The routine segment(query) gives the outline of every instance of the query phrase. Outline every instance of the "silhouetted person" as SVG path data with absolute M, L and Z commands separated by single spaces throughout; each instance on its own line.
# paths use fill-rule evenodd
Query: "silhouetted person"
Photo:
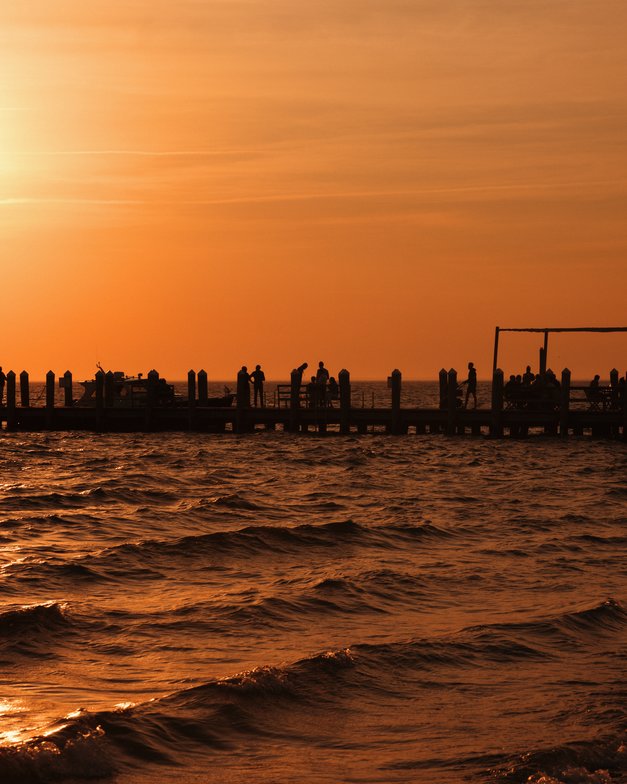
M 476 395 L 477 377 L 476 370 L 473 362 L 468 362 L 468 378 L 462 383 L 466 385 L 466 392 L 464 404 L 464 408 L 467 408 L 469 396 L 472 395 L 474 402 L 474 408 L 477 408 L 477 399 Z
M 298 374 L 299 384 L 302 385 L 302 379 L 304 371 L 308 368 L 308 363 L 305 362 L 299 366 L 293 371 L 291 372 Z
M 2 405 L 6 380 L 6 376 L 2 369 L 1 365 L 0 368 L 0 405 Z
M 241 369 L 237 375 L 237 404 L 240 406 L 250 407 L 250 376 L 245 365 Z
M 265 375 L 260 365 L 256 365 L 255 371 L 250 374 L 250 378 L 253 382 L 254 396 L 254 406 L 257 407 L 257 402 L 259 397 L 259 405 L 264 408 L 263 387 L 265 380 Z
M 318 399 L 319 385 L 315 376 L 311 376 L 311 380 L 307 385 L 307 391 L 309 407 L 312 408 L 317 407 L 318 403 Z
M 600 375 L 596 374 L 594 377 L 591 381 L 589 385 L 589 389 L 592 390 L 596 390 L 598 391 L 600 387 Z
M 530 385 L 534 381 L 535 377 L 534 373 L 531 371 L 531 367 L 528 365 L 526 368 L 525 372 L 522 377 L 522 382 L 526 385 Z
M 317 397 L 318 405 L 322 406 L 326 405 L 326 386 L 329 379 L 329 371 L 324 366 L 324 364 L 321 360 L 318 364 L 318 368 L 315 379 L 318 386 Z
M 337 382 L 334 377 L 330 377 L 328 385 L 328 393 L 329 401 L 338 400 L 339 398 L 339 387 Z M 332 403 L 329 404 L 332 405 Z

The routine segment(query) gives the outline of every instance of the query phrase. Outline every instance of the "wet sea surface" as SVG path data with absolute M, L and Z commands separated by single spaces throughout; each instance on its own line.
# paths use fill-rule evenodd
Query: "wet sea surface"
M 240 436 L 191 434 L 27 434 L 0 432 L 0 781 L 5 784 L 102 778 L 124 784 L 155 782 L 464 782 L 627 782 L 626 683 L 627 660 L 627 447 L 621 442 L 572 439 L 491 440 L 485 437 L 293 435 L 279 432 Z

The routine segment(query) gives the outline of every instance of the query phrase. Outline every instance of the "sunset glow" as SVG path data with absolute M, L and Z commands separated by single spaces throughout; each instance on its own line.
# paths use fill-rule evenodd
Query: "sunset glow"
M 116 3 L 26 0 L 4 8 L 0 53 L 0 207 L 4 332 L 1 365 L 41 378 L 47 369 L 91 376 L 97 363 L 131 373 L 155 367 L 169 377 L 182 378 L 190 367 L 204 367 L 212 378 L 230 378 L 242 363 L 263 362 L 268 378 L 284 378 L 297 363 L 323 358 L 335 370 L 347 366 L 356 378 L 383 378 L 396 366 L 409 378 L 435 378 L 441 366 L 462 368 L 473 357 L 483 378 L 489 376 L 494 326 L 598 326 L 624 323 L 627 72 L 624 41 L 627 7 L 621 0 L 526 3 L 345 0 L 310 4 L 232 0 Z M 625 337 L 556 339 L 555 363 L 583 376 L 606 372 L 625 357 Z M 503 354 L 506 373 L 537 362 L 537 340 L 510 340 Z

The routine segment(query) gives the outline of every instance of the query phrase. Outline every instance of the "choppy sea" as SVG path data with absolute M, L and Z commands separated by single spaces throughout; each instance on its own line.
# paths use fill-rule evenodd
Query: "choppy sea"
M 627 445 L 589 438 L 494 440 L 484 437 L 256 434 L 156 434 L 1 433 L 0 443 L 0 783 L 77 782 L 98 777 L 118 784 L 352 782 L 599 784 L 627 781 Z M 416 384 L 415 395 L 436 393 Z

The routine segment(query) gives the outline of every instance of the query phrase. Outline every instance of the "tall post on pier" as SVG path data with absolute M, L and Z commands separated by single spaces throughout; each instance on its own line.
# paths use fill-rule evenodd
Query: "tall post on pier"
M 442 410 L 446 409 L 448 405 L 448 375 L 446 370 L 443 367 L 439 372 L 439 408 Z
M 46 375 L 46 425 L 48 428 L 52 428 L 54 424 L 55 389 L 55 374 L 51 369 Z
M 67 407 L 73 407 L 73 379 L 72 374 L 68 369 L 64 375 L 63 379 L 64 395 L 64 405 Z
M 20 374 L 20 403 L 22 407 L 29 407 L 30 405 L 29 375 L 27 371 L 23 370 Z
M 291 371 L 290 382 L 290 405 L 289 426 L 289 430 L 293 432 L 297 431 L 299 426 L 300 391 L 302 380 L 302 374 L 299 370 L 295 369 Z
M 242 368 L 237 375 L 236 398 L 235 426 L 236 432 L 246 432 L 249 428 L 249 418 L 247 413 L 250 408 L 250 378 L 246 369 Z
M 6 383 L 7 387 L 6 392 L 7 422 L 7 430 L 14 430 L 16 426 L 16 375 L 14 371 L 10 370 L 6 375 Z
M 402 376 L 401 371 L 397 369 L 394 369 L 391 374 L 391 402 L 392 414 L 390 432 L 393 434 L 399 434 L 401 430 L 400 415 L 401 396 Z
M 446 431 L 448 435 L 454 435 L 456 431 L 457 413 L 457 404 L 458 400 L 457 393 L 458 382 L 457 379 L 457 373 L 455 369 L 450 369 L 448 373 L 447 416 L 447 429 Z
M 619 379 L 619 371 L 615 368 L 610 369 L 610 384 L 612 396 L 613 398 L 618 389 Z
M 569 406 L 570 400 L 571 371 L 566 367 L 562 372 L 561 380 L 560 399 L 560 408 L 559 412 L 560 424 L 559 423 L 561 438 L 566 438 L 568 434 Z
M 198 388 L 197 397 L 199 405 L 206 405 L 208 400 L 208 380 L 207 373 L 203 368 L 197 373 L 197 384 Z
M 155 422 L 155 416 L 154 412 L 157 405 L 159 381 L 159 372 L 155 369 L 151 369 L 147 375 L 147 389 L 146 412 L 145 424 L 146 430 L 150 431 L 153 430 Z
M 188 381 L 187 385 L 188 395 L 188 425 L 190 430 L 193 430 L 194 426 L 194 412 L 196 405 L 196 372 L 191 368 L 188 372 Z
M 547 353 L 545 348 L 541 347 L 539 350 L 539 374 L 542 380 L 546 377 L 547 364 Z
M 342 369 L 338 375 L 340 402 L 340 433 L 345 434 L 350 433 L 350 419 L 351 395 L 350 374 L 348 370 Z
M 106 408 L 112 408 L 114 405 L 114 373 L 110 370 L 106 372 L 104 380 L 104 404 Z
M 623 423 L 622 431 L 623 435 L 623 440 L 627 441 L 627 372 L 618 387 L 620 404 L 622 405 Z
M 490 436 L 495 437 L 501 437 L 503 434 L 503 413 L 504 391 L 504 375 L 502 370 L 497 368 L 493 374 L 491 397 L 491 411 Z
M 104 397 L 105 375 L 102 370 L 98 370 L 95 375 L 95 391 L 96 411 L 95 422 L 96 430 L 99 431 L 102 429 L 104 416 Z

